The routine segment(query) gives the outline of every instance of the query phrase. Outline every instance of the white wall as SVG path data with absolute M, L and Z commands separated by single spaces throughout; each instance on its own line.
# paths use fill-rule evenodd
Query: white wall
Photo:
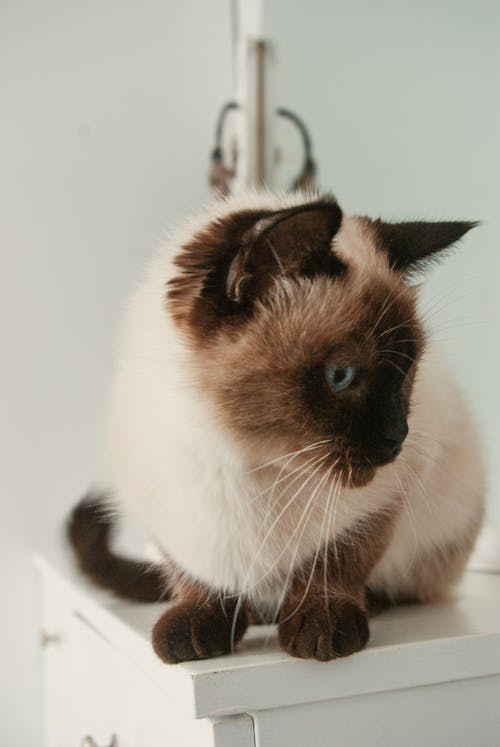
M 0 223 L 2 359 L 2 452 L 0 530 L 2 601 L 1 641 L 0 742 L 11 747 L 36 747 L 41 741 L 37 596 L 29 553 L 49 536 L 86 486 L 101 474 L 102 415 L 112 362 L 114 342 L 123 300 L 142 263 L 169 223 L 207 199 L 206 174 L 217 109 L 231 94 L 231 65 L 229 7 L 225 0 L 202 3 L 195 0 L 171 1 L 78 0 L 5 0 L 0 5 Z
M 500 398 L 498 386 L 500 379 L 500 209 L 500 3 L 492 0 L 323 0 L 271 0 L 264 4 L 262 24 L 266 35 L 278 42 L 280 104 L 296 110 L 309 123 L 323 187 L 333 191 L 346 211 L 397 219 L 481 219 L 485 223 L 469 234 L 455 254 L 430 274 L 424 297 L 424 308 L 430 310 L 429 322 L 458 375 L 481 425 L 490 467 L 489 519 L 500 523 Z M 288 147 L 296 152 L 295 141 Z

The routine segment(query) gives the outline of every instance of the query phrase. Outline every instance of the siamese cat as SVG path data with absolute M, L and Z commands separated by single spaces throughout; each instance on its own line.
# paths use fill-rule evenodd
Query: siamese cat
M 68 532 L 83 570 L 102 586 L 136 600 L 172 599 L 153 629 L 153 646 L 164 662 L 173 663 L 230 653 L 252 621 L 276 621 L 280 646 L 292 656 L 328 661 L 360 650 L 369 639 L 368 615 L 376 606 L 405 601 L 427 601 L 442 597 L 462 574 L 482 520 L 484 487 L 481 449 L 471 417 L 450 373 L 426 343 L 426 329 L 417 307 L 417 288 L 410 280 L 476 225 L 470 222 L 388 222 L 344 214 L 333 197 L 298 193 L 284 197 L 260 192 L 220 201 L 172 236 L 150 264 L 131 301 L 111 403 L 110 438 L 115 488 L 120 504 L 135 515 L 154 540 L 163 558 L 156 566 L 117 556 L 109 546 L 113 520 L 104 499 L 91 494 L 75 508 Z

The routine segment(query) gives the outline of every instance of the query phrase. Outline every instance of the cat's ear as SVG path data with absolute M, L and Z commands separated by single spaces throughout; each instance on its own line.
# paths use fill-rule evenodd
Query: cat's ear
M 426 269 L 429 264 L 438 259 L 441 252 L 451 247 L 458 241 L 471 229 L 478 225 L 478 222 L 459 221 L 439 222 L 411 222 L 389 223 L 378 220 L 374 222 L 380 248 L 388 253 L 392 267 L 410 274 Z
M 334 199 L 322 199 L 322 200 L 268 214 L 258 220 L 244 232 L 239 243 L 239 248 L 229 264 L 226 279 L 226 295 L 228 300 L 235 305 L 240 305 L 261 295 L 277 275 L 287 275 L 298 274 L 310 276 L 320 273 L 333 275 L 338 274 L 343 270 L 343 264 L 332 252 L 331 243 L 341 224 L 342 212 Z

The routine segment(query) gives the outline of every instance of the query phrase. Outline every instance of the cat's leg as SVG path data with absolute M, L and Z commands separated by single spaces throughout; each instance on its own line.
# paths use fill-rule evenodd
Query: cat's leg
M 152 639 L 154 650 L 161 659 L 167 663 L 171 663 L 208 658 L 229 653 L 234 645 L 240 641 L 248 626 L 248 611 L 246 602 L 236 597 L 222 597 L 203 585 L 183 581 L 182 586 L 177 589 L 176 602 L 159 619 L 153 628 Z
M 372 515 L 360 525 L 348 531 L 329 546 L 326 555 L 296 571 L 279 615 L 279 638 L 281 647 L 290 654 L 302 658 L 311 658 L 326 661 L 356 652 L 365 646 L 369 637 L 369 631 L 365 595 L 366 582 L 372 569 L 383 555 L 390 542 L 399 509 L 399 505 Z

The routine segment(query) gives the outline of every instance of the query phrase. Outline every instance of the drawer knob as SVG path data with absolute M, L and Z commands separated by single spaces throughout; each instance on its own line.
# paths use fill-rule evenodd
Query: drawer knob
M 86 735 L 81 743 L 81 747 L 99 747 L 91 735 Z M 110 742 L 108 747 L 119 747 L 117 737 L 113 734 L 111 738 L 111 742 Z
M 61 635 L 54 633 L 49 633 L 48 631 L 42 630 L 40 634 L 40 645 L 43 647 L 47 647 L 48 645 L 61 642 Z

